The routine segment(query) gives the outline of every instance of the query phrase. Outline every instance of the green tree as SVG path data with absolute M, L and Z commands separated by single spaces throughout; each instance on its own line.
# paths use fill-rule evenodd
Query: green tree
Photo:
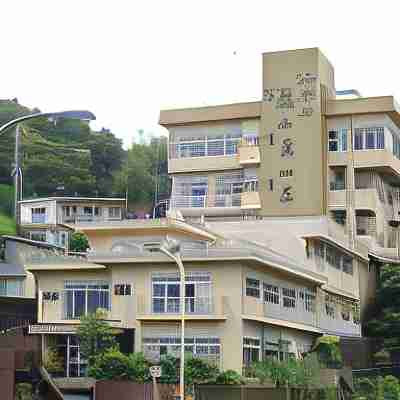
M 87 236 L 84 233 L 80 232 L 75 232 L 71 235 L 70 239 L 69 248 L 71 251 L 80 252 L 86 252 L 89 247 L 90 247 L 89 244 Z
M 233 370 L 227 370 L 219 373 L 216 378 L 215 381 L 216 384 L 229 385 L 238 385 L 243 384 L 246 382 L 240 374 Z
M 96 357 L 109 350 L 118 350 L 118 345 L 116 341 L 114 329 L 104 320 L 106 316 L 104 310 L 99 309 L 93 314 L 89 314 L 81 318 L 81 322 L 77 331 L 77 335 L 79 339 L 81 356 L 88 361 L 88 367 L 90 368 L 93 362 L 95 362 Z
M 400 351 L 400 270 L 399 265 L 391 264 L 386 264 L 381 267 L 380 271 L 379 284 L 377 292 L 377 299 L 376 304 L 375 317 L 371 319 L 367 325 L 367 331 L 368 335 L 377 337 L 382 339 L 383 352 L 387 352 L 391 353 Z

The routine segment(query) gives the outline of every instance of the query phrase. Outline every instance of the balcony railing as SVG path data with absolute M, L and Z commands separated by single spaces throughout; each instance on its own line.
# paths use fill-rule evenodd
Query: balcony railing
M 121 216 L 115 217 L 96 216 L 88 214 L 83 214 L 79 215 L 75 214 L 77 215 L 63 216 L 62 217 L 62 223 L 74 223 L 74 224 L 82 222 L 101 222 L 106 221 L 121 220 Z
M 211 137 L 205 137 L 193 140 L 188 140 L 172 143 L 169 146 L 169 158 L 172 159 L 217 156 L 229 156 L 237 154 L 237 147 L 241 139 L 241 136 L 232 137 L 229 135 L 225 135 L 222 137 L 215 138 Z
M 213 314 L 213 305 L 212 298 L 206 297 L 197 297 L 191 298 L 185 297 L 185 313 L 191 314 L 204 315 Z M 152 314 L 179 314 L 180 310 L 181 298 L 166 298 L 168 299 L 152 298 Z
M 46 215 L 42 214 L 37 215 L 33 214 L 32 215 L 32 223 L 45 224 L 46 222 Z
M 345 190 L 346 189 L 345 184 L 345 182 L 341 181 L 332 181 L 334 182 L 330 182 L 330 190 L 333 191 Z
M 241 193 L 235 193 L 233 194 L 219 194 L 213 195 L 191 196 L 177 195 L 173 196 L 170 200 L 170 208 L 195 208 L 218 207 L 241 207 Z

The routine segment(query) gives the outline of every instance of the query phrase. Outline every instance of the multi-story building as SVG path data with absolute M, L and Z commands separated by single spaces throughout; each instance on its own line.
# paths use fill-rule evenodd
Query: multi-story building
M 218 222 L 206 228 L 174 219 L 124 221 L 105 224 L 93 223 L 81 224 L 78 229 L 88 236 L 91 249 L 86 259 L 48 255 L 27 260 L 27 269 L 35 275 L 38 287 L 38 325 L 31 326 L 30 333 L 43 335 L 45 347 L 58 347 L 65 357 L 67 377 L 84 375 L 85 361 L 79 358 L 75 333 L 81 316 L 101 308 L 107 310 L 107 320 L 130 337 L 132 347 L 137 351 L 143 351 L 148 358 L 157 361 L 163 353 L 179 355 L 180 335 L 180 281 L 177 267 L 174 262 L 158 250 L 167 236 L 180 240 L 186 275 L 185 292 L 186 350 L 194 355 L 218 364 L 222 368 L 240 371 L 252 362 L 273 354 L 281 358 L 300 354 L 310 349 L 316 337 L 326 333 L 354 338 L 361 335 L 360 319 L 364 313 L 374 281 L 374 271 L 368 268 L 368 258 L 344 248 L 328 238 L 323 220 L 302 218 L 301 227 L 289 220 L 284 230 L 281 224 L 270 227 L 274 233 L 263 237 L 264 225 L 257 225 L 259 221 L 249 221 L 244 230 L 240 226 L 241 222 Z M 290 255 L 274 250 L 280 246 L 267 246 L 263 241 L 281 241 L 283 246 L 291 247 Z M 252 236 L 258 236 L 259 240 L 253 240 Z
M 326 216 L 337 222 L 337 234 L 353 249 L 357 238 L 374 254 L 386 257 L 397 256 L 396 228 L 399 224 L 400 124 L 399 108 L 392 96 L 364 98 L 355 90 L 335 91 L 334 68 L 317 48 L 262 54 L 263 70 L 262 100 L 255 102 L 161 111 L 159 123 L 169 130 L 169 171 L 172 177 L 171 208 L 180 210 L 185 217 L 240 217 Z
M 180 282 L 176 265 L 157 249 L 168 235 L 181 241 L 183 262 L 186 270 L 185 307 L 187 326 L 185 345 L 187 351 L 217 363 L 224 369 L 241 370 L 252 362 L 271 355 L 282 358 L 308 351 L 318 335 L 331 334 L 348 338 L 361 337 L 362 323 L 374 298 L 378 260 L 397 260 L 395 233 L 398 225 L 400 115 L 392 97 L 361 98 L 356 90 L 335 92 L 333 67 L 317 48 L 263 54 L 263 98 L 258 102 L 162 111 L 159 122 L 169 130 L 169 170 L 173 181 L 169 217 L 161 220 L 100 222 L 89 221 L 67 227 L 82 230 L 88 237 L 91 249 L 85 260 L 51 256 L 26 262 L 27 267 L 37 278 L 39 299 L 38 325 L 31 326 L 31 333 L 43 334 L 45 346 L 56 346 L 65 354 L 67 376 L 83 374 L 85 363 L 80 358 L 75 333 L 81 315 L 102 308 L 107 310 L 109 321 L 130 335 L 133 348 L 156 360 L 165 353 L 179 354 Z
M 37 198 L 29 200 L 24 200 L 19 202 L 21 223 L 21 229 L 26 237 L 33 240 L 45 242 L 63 247 L 68 248 L 70 228 L 65 225 L 74 225 L 83 222 L 93 221 L 102 222 L 120 220 L 122 219 L 125 206 L 125 199 L 121 198 L 96 198 L 74 197 L 50 197 L 48 198 Z

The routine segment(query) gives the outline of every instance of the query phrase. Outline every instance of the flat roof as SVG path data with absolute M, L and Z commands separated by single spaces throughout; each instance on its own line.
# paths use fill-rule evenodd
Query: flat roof
M 4 236 L 0 236 L 5 239 L 30 245 L 37 247 L 45 248 L 50 249 L 56 249 L 60 250 L 65 251 L 65 248 L 52 244 L 46 242 L 38 241 L 33 240 L 17 236 L 3 235 Z
M 86 197 L 66 197 L 57 196 L 53 197 L 50 197 L 38 198 L 23 200 L 22 200 L 17 203 L 30 203 L 35 202 L 52 201 L 56 200 L 57 201 L 122 201 L 120 202 L 125 201 L 127 200 L 124 198 L 118 198 Z
M 165 126 L 181 125 L 201 122 L 225 120 L 242 119 L 247 119 L 260 118 L 262 101 L 255 101 L 253 102 L 249 102 L 228 104 L 190 108 L 163 110 L 160 111 L 159 124 Z

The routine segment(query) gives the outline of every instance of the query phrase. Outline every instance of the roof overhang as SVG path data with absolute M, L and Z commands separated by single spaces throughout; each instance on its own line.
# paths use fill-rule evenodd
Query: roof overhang
M 330 293 L 342 296 L 342 297 L 346 297 L 352 300 L 359 301 L 360 301 L 360 298 L 356 296 L 355 296 L 348 292 L 337 288 L 330 285 L 324 285 L 323 284 L 322 289 Z
M 369 258 L 360 253 L 349 248 L 340 242 L 334 239 L 329 236 L 319 233 L 309 233 L 311 234 L 306 234 L 301 236 L 305 239 L 312 239 L 317 238 L 334 245 L 351 254 L 356 256 L 362 260 L 368 262 Z
M 357 114 L 364 114 L 383 113 L 388 114 L 395 124 L 400 128 L 400 108 L 393 96 L 381 96 L 379 97 L 370 97 L 350 99 L 334 100 L 328 101 L 326 116 L 341 116 Z
M 321 334 L 321 336 L 324 332 L 320 329 L 309 325 L 282 320 L 273 318 L 265 317 L 261 317 L 250 315 L 242 315 L 242 318 L 245 320 L 257 321 L 273 325 L 290 328 L 303 331 L 311 332 L 317 334 Z
M 232 257 L 222 256 L 220 257 L 206 256 L 204 257 L 182 257 L 182 262 L 210 262 L 233 261 L 253 261 L 269 267 L 273 269 L 278 270 L 283 273 L 311 282 L 317 285 L 323 285 L 327 283 L 327 278 L 323 276 L 310 271 L 298 271 L 288 267 L 269 261 L 263 260 L 262 258 L 255 256 L 236 256 Z M 120 255 L 120 256 L 102 258 L 101 256 L 97 257 L 95 255 L 91 257 L 92 262 L 104 264 L 120 264 L 127 263 L 131 264 L 158 263 L 173 263 L 175 262 L 162 255 L 156 256 L 153 255 L 148 257 L 132 257 Z
M 171 126 L 189 124 L 212 121 L 227 120 L 260 118 L 261 114 L 261 108 L 262 102 L 258 101 L 256 102 L 252 102 L 229 104 L 203 107 L 179 109 L 163 110 L 160 111 L 159 124 L 166 127 Z
M 104 270 L 108 268 L 103 265 L 92 263 L 64 263 L 56 264 L 52 263 L 48 264 L 42 263 L 44 264 L 26 264 L 26 270 L 33 273 L 40 271 L 64 271 L 87 270 Z

